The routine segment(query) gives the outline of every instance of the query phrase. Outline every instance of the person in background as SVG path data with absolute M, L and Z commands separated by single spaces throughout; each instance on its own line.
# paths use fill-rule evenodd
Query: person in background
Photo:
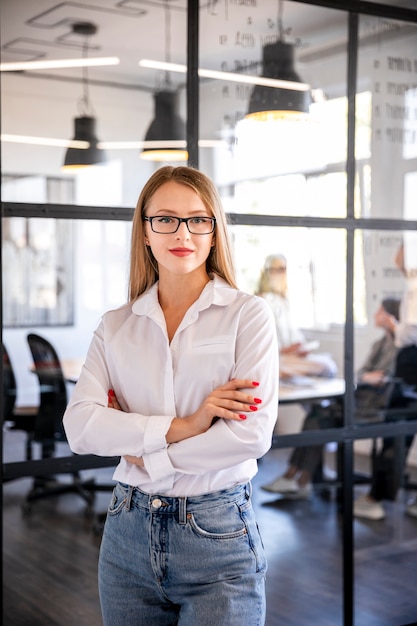
M 395 501 L 400 484 L 400 479 L 394 467 L 395 447 L 395 440 L 391 438 L 385 438 L 381 449 L 376 456 L 372 479 L 371 488 L 368 494 L 363 494 L 356 499 L 354 503 L 353 512 L 355 517 L 373 520 L 381 520 L 385 518 L 384 500 Z M 409 364 L 405 367 L 416 369 L 417 358 L 417 268 L 406 267 L 404 245 L 403 243 L 396 252 L 395 263 L 406 279 L 404 294 L 401 301 L 399 311 L 399 322 L 395 330 L 395 344 L 398 350 L 407 348 Z M 406 507 L 406 513 L 413 517 L 417 517 L 417 501 L 413 500 Z M 413 441 L 413 435 L 405 436 L 405 451 L 407 455 Z
M 287 268 L 287 261 L 285 256 L 281 254 L 273 254 L 266 258 L 261 273 L 256 293 L 268 303 L 273 313 L 276 326 L 280 356 L 280 379 L 289 378 L 298 375 L 308 375 L 332 377 L 337 374 L 337 367 L 333 359 L 328 354 L 311 354 L 311 348 L 303 333 L 294 323 L 288 297 Z
M 395 332 L 399 317 L 399 300 L 388 298 L 383 300 L 374 315 L 374 322 L 376 327 L 384 330 L 383 336 L 372 344 L 369 354 L 364 363 L 357 373 L 357 387 L 355 391 L 355 411 L 357 417 L 366 415 L 375 411 L 375 406 L 385 404 L 385 393 L 387 389 L 387 383 L 392 375 L 397 353 L 397 348 L 395 344 Z M 290 457 L 288 467 L 284 474 L 262 487 L 265 491 L 282 494 L 290 498 L 306 498 L 310 496 L 312 478 L 322 462 L 323 447 L 319 445 L 295 448 Z M 322 428 L 331 428 L 339 425 L 342 418 L 342 406 L 338 403 L 334 403 L 327 406 L 314 405 L 304 421 L 303 430 L 316 430 Z
M 99 555 L 99 591 L 104 626 L 135 626 L 139 624 L 195 624 L 199 626 L 221 626 L 231 624 L 262 626 L 265 621 L 265 583 L 266 559 L 251 503 L 251 480 L 257 471 L 257 460 L 270 449 L 278 404 L 278 352 L 274 321 L 269 307 L 262 299 L 237 290 L 225 214 L 215 185 L 202 173 L 194 168 L 165 166 L 154 172 L 140 194 L 133 219 L 128 304 L 105 314 L 93 336 L 86 360 L 63 420 L 70 446 L 74 453 L 121 457 L 113 477 L 117 481 L 108 509 Z

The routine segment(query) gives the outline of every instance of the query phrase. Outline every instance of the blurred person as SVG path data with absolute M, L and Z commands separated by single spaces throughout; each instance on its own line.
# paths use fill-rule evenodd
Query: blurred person
M 395 343 L 395 331 L 398 324 L 400 301 L 396 299 L 386 298 L 381 303 L 374 315 L 375 327 L 383 329 L 384 334 L 372 344 L 368 355 L 364 363 L 357 373 L 357 387 L 355 391 L 355 411 L 356 417 L 364 417 L 374 412 L 376 407 L 385 405 L 387 386 L 393 373 L 397 351 Z M 295 448 L 290 457 L 288 467 L 284 474 L 262 487 L 265 491 L 283 494 L 291 498 L 306 498 L 310 496 L 312 478 L 322 462 L 323 447 L 319 445 Z M 304 422 L 303 431 L 334 427 L 339 426 L 342 418 L 342 406 L 338 401 L 325 406 L 314 404 Z
M 400 484 L 400 479 L 395 469 L 395 440 L 392 436 L 383 440 L 383 445 L 376 458 L 373 470 L 371 488 L 367 494 L 363 494 L 355 500 L 353 511 L 355 517 L 373 520 L 381 520 L 385 518 L 384 500 L 395 501 Z M 395 264 L 405 277 L 405 288 L 399 309 L 399 321 L 395 330 L 395 344 L 398 349 L 407 349 L 408 371 L 415 370 L 417 359 L 417 268 L 411 266 L 406 262 L 404 242 L 402 243 L 395 256 Z M 413 517 L 417 517 L 417 501 L 413 500 L 406 505 L 406 513 Z M 412 444 L 414 436 L 408 434 L 405 438 L 405 459 Z
M 279 253 L 270 255 L 266 258 L 261 272 L 256 294 L 265 299 L 273 313 L 276 326 L 280 356 L 280 379 L 289 378 L 293 376 L 319 376 L 334 377 L 337 372 L 337 366 L 329 354 L 311 353 L 312 348 L 317 346 L 316 342 L 308 343 L 302 331 L 294 322 L 288 297 L 287 268 L 287 261 L 285 256 Z

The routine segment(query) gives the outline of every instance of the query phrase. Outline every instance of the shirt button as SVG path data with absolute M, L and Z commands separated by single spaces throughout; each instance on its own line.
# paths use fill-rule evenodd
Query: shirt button
M 172 346 L 172 350 L 175 351 L 176 351 L 178 347 L 177 344 L 173 344 Z
M 158 498 L 157 498 L 152 501 L 152 507 L 156 509 L 159 509 L 162 505 L 162 501 Z

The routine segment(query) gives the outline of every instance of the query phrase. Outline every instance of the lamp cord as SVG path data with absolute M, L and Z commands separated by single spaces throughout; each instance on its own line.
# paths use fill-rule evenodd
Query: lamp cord
M 283 18 L 283 4 L 284 4 L 283 0 L 278 0 L 278 14 L 277 21 L 278 31 L 278 35 L 279 41 L 283 41 L 284 39 Z
M 170 52 L 171 44 L 171 16 L 170 11 L 169 0 L 165 0 L 165 62 L 170 64 L 171 60 L 171 50 Z M 169 88 L 171 87 L 170 73 L 166 70 L 165 77 L 165 86 Z
M 82 115 L 94 117 L 94 111 L 89 98 L 88 68 L 88 66 L 83 66 L 82 71 L 82 76 L 83 94 L 80 100 L 80 110 Z M 88 53 L 88 35 L 86 35 L 82 47 L 82 55 L 83 59 L 87 59 Z

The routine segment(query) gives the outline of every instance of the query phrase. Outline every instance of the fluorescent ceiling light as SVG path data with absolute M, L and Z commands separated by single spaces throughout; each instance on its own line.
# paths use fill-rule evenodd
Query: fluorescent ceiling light
M 78 141 L 65 139 L 51 138 L 28 136 L 24 136 L 8 134 L 0 134 L 0 140 L 3 142 L 20 143 L 24 144 L 41 145 L 52 147 L 71 147 L 81 149 L 89 149 L 89 142 L 85 141 Z
M 72 147 L 82 149 L 89 149 L 89 142 L 63 139 L 58 139 L 41 137 L 25 136 L 6 134 L 0 134 L 0 141 L 5 142 L 17 143 L 57 147 Z M 105 150 L 139 150 L 143 148 L 177 148 L 181 149 L 186 148 L 186 141 L 160 141 L 156 142 L 134 141 L 115 141 L 113 142 L 98 142 L 98 148 Z M 213 148 L 227 145 L 224 140 L 215 140 L 203 139 L 198 142 L 200 148 Z
M 23 71 L 51 69 L 58 69 L 91 66 L 108 66 L 120 64 L 120 59 L 116 57 L 103 57 L 99 58 L 77 59 L 46 60 L 42 61 L 0 63 L 0 72 L 13 71 Z
M 299 82 L 268 78 L 260 76 L 254 76 L 243 74 L 218 71 L 198 68 L 198 73 L 199 77 L 242 83 L 287 89 L 295 91 L 310 91 L 310 85 Z M 140 67 L 165 71 L 182 73 L 186 73 L 187 69 L 186 65 L 177 64 L 162 62 L 147 59 L 141 59 L 138 63 Z

